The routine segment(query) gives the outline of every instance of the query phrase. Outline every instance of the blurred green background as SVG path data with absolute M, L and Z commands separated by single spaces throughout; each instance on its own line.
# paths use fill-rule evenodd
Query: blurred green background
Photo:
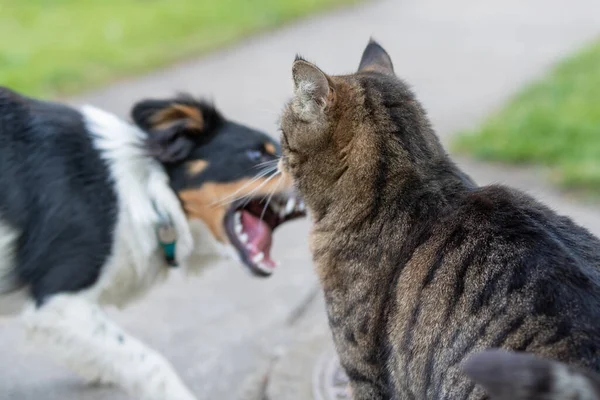
M 480 159 L 522 164 L 540 164 L 549 168 L 551 180 L 563 188 L 576 191 L 587 196 L 600 197 L 600 39 L 560 62 L 546 75 L 522 90 L 500 110 L 489 118 L 481 127 L 473 131 L 460 133 L 455 142 L 455 151 L 469 153 Z
M 50 96 L 69 94 L 93 87 L 119 77 L 150 70 L 182 58 L 198 54 L 241 38 L 250 33 L 273 27 L 318 10 L 322 10 L 341 4 L 353 3 L 357 0 L 0 0 L 0 84 L 16 89 L 29 95 Z
M 112 80 L 145 72 L 220 47 L 258 31 L 269 29 L 303 16 L 360 0 L 0 0 L 0 84 L 33 96 L 52 97 L 68 95 L 99 86 Z M 477 129 L 457 134 L 453 150 L 484 160 L 521 164 L 541 164 L 549 168 L 551 180 L 562 187 L 600 196 L 600 39 L 560 63 L 545 76 L 522 90 Z

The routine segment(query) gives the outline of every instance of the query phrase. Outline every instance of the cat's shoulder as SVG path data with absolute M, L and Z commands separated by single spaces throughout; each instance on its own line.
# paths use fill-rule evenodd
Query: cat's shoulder
M 574 222 L 570 217 L 559 214 L 543 203 L 522 191 L 502 185 L 490 185 L 473 189 L 462 198 L 454 215 L 466 223 L 470 223 L 499 234 L 537 236 L 561 236 L 578 237 L 597 245 L 600 253 L 600 240 L 594 236 L 587 230 Z

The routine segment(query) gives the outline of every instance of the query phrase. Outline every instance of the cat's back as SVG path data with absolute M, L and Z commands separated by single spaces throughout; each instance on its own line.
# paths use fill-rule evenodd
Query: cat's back
M 472 310 L 484 311 L 489 307 L 507 315 L 514 315 L 517 319 L 506 324 L 503 331 L 490 343 L 495 347 L 512 347 L 516 350 L 542 349 L 568 361 L 579 362 L 600 369 L 600 326 L 597 322 L 600 318 L 600 240 L 584 228 L 574 223 L 569 217 L 561 216 L 543 204 L 522 192 L 499 185 L 478 188 L 464 197 L 462 205 L 456 214 L 457 223 L 470 226 L 473 234 L 481 239 L 479 267 L 474 270 L 482 275 L 480 292 L 473 296 Z M 531 334 L 521 342 L 517 341 L 511 342 L 510 334 L 521 330 Z M 533 335 L 543 335 L 553 333 L 545 341 L 536 339 Z M 576 345 L 577 341 L 586 342 L 585 346 Z
M 502 186 L 489 186 L 474 191 L 465 197 L 463 208 L 459 214 L 468 223 L 485 238 L 488 248 L 480 266 L 494 271 L 494 275 L 485 280 L 486 285 L 477 298 L 475 306 L 484 309 L 491 295 L 502 301 L 498 302 L 498 311 L 517 316 L 518 321 L 508 324 L 493 347 L 511 347 L 515 350 L 539 351 L 555 358 L 600 370 L 600 314 L 600 240 L 584 228 L 576 224 L 568 217 L 559 215 L 548 207 L 522 192 Z M 520 324 L 530 336 L 515 346 L 510 342 L 510 331 L 518 332 Z M 544 340 L 538 339 L 545 334 L 550 335 Z M 489 289 L 496 293 L 486 293 Z
M 478 232 L 484 237 L 507 245 L 521 254 L 527 254 L 534 263 L 543 261 L 551 263 L 544 268 L 539 268 L 538 273 L 560 272 L 576 275 L 580 272 L 587 276 L 589 283 L 600 287 L 600 240 L 584 228 L 574 223 L 572 219 L 558 214 L 540 202 L 520 191 L 499 185 L 492 185 L 473 190 L 466 194 L 448 217 L 457 224 L 472 227 L 474 235 Z M 582 289 L 591 288 L 582 281 L 578 281 L 577 286 Z M 525 269 L 530 269 L 526 266 L 521 267 Z
M 392 337 L 397 356 L 395 361 L 399 387 L 408 387 L 415 396 L 423 398 L 479 398 L 484 395 L 460 371 L 459 364 L 472 353 L 489 347 L 531 352 L 550 358 L 600 371 L 600 251 L 600 241 L 586 230 L 522 193 L 499 185 L 472 189 L 436 220 L 427 239 L 415 251 L 398 278 L 396 312 Z

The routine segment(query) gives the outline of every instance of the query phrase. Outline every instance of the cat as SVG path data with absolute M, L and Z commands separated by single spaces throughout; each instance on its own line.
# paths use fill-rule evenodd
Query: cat
M 513 353 L 495 349 L 484 351 L 471 357 L 463 364 L 463 368 L 472 379 L 483 386 L 492 400 L 560 400 L 567 399 L 600 400 L 600 375 L 578 368 L 568 366 L 562 363 L 538 357 L 525 353 Z
M 396 399 L 484 399 L 487 395 L 461 370 L 461 363 L 471 354 L 491 347 L 528 352 L 595 371 L 600 370 L 600 240 L 584 229 L 525 194 L 501 185 L 479 186 L 454 164 L 440 143 L 425 112 L 409 87 L 397 77 L 390 57 L 378 43 L 371 41 L 364 51 L 357 73 L 341 76 L 330 76 L 298 55 L 292 67 L 294 96 L 285 106 L 280 121 L 283 155 L 278 165 L 281 172 L 290 176 L 307 204 L 312 220 L 310 247 L 324 296 L 332 335 L 355 400 Z

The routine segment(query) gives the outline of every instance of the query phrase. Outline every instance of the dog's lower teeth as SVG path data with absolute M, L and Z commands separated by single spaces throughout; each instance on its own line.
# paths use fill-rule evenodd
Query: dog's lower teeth
M 276 268 L 279 267 L 279 263 L 277 262 L 273 262 L 273 265 L 269 265 L 265 263 L 261 262 L 257 263 L 256 264 L 262 269 L 271 272 Z
M 241 223 L 236 220 L 234 224 L 234 228 L 235 232 L 237 235 L 241 235 L 243 231 L 243 227 Z
M 257 263 L 256 263 L 259 267 L 260 268 L 264 271 L 269 273 L 273 271 L 273 267 L 261 262 Z
M 260 263 L 264 258 L 264 254 L 265 253 L 261 252 L 257 254 L 252 258 L 252 261 L 255 263 Z
M 240 234 L 238 238 L 239 238 L 239 239 L 242 243 L 246 243 L 248 239 L 248 235 L 245 233 L 241 233 L 243 234 Z

